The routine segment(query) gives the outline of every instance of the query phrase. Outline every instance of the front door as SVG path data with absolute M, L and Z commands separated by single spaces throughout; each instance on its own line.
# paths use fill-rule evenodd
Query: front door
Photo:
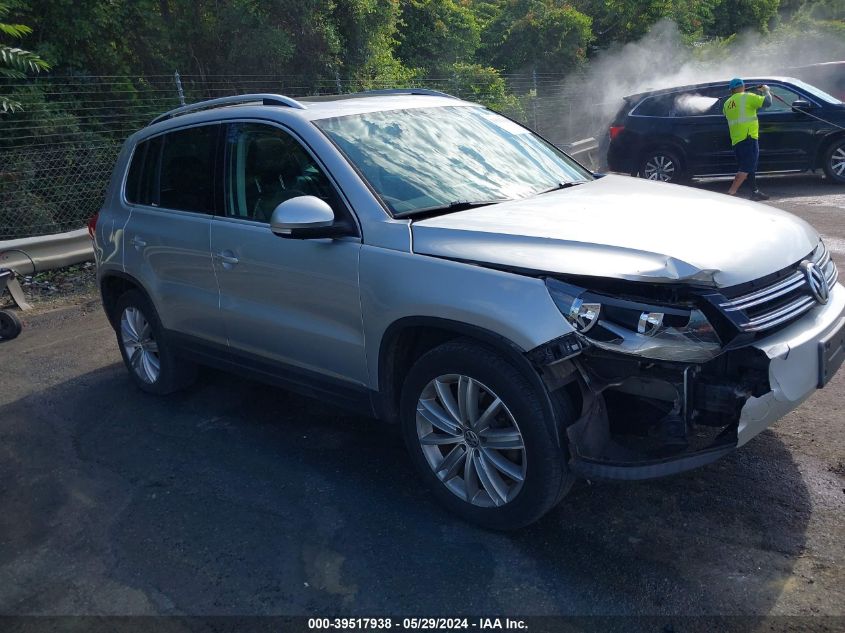
M 367 381 L 358 275 L 361 240 L 356 236 L 328 239 L 298 240 L 279 237 L 270 231 L 269 220 L 277 204 L 300 195 L 314 195 L 326 200 L 338 216 L 351 214 L 333 182 L 307 149 L 290 132 L 268 123 L 240 122 L 228 125 L 224 155 L 224 214 L 211 222 L 211 249 L 220 289 L 220 304 L 231 349 L 247 356 L 280 363 L 328 378 L 365 386 Z
M 760 158 L 758 171 L 762 172 L 800 170 L 805 170 L 811 167 L 814 142 L 815 119 L 804 113 L 793 111 L 791 107 L 793 102 L 804 97 L 781 85 L 770 85 L 773 97 L 771 107 L 757 111 L 760 128 Z

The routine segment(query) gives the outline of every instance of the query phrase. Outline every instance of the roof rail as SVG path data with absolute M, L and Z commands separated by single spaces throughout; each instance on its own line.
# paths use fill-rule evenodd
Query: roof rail
M 230 96 L 212 99 L 179 107 L 164 113 L 154 118 L 150 123 L 151 125 L 161 121 L 195 111 L 227 105 L 243 104 L 247 103 L 260 102 L 264 105 L 285 106 L 297 109 L 307 109 L 305 105 L 294 99 L 283 95 L 258 93 Z
M 403 94 L 412 95 L 439 96 L 454 99 L 458 99 L 458 97 L 443 92 L 422 88 L 402 88 L 398 89 L 377 89 L 364 91 L 357 94 L 366 95 L 401 95 Z

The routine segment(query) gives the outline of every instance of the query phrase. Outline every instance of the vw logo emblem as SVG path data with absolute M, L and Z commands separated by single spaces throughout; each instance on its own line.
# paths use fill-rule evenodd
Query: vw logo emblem
M 803 261 L 801 266 L 813 297 L 821 304 L 826 304 L 829 299 L 829 288 L 825 277 L 822 271 L 813 262 Z

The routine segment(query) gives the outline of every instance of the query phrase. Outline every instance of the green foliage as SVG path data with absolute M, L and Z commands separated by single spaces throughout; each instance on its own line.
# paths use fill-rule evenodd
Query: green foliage
M 422 69 L 429 74 L 440 75 L 454 64 L 471 62 L 480 44 L 480 28 L 473 12 L 466 6 L 459 4 L 453 0 L 404 0 L 402 4 L 401 27 L 398 38 L 397 55 L 407 67 Z
M 463 98 L 483 104 L 496 111 L 505 113 L 514 118 L 524 118 L 524 108 L 519 98 L 510 93 L 504 80 L 497 69 L 476 64 L 457 63 L 452 66 L 452 84 L 450 89 L 455 94 Z
M 718 0 L 713 9 L 713 22 L 706 34 L 724 37 L 750 30 L 766 33 L 775 23 L 777 19 L 780 0 Z
M 499 13 L 490 23 L 483 36 L 485 54 L 491 65 L 506 72 L 533 70 L 545 73 L 566 73 L 574 69 L 586 59 L 587 48 L 592 39 L 591 18 L 569 5 L 553 0 L 507 0 Z
M 0 77 L 11 78 L 25 78 L 27 71 L 36 73 L 50 68 L 49 64 L 37 55 L 24 49 L 0 43 Z M 31 27 L 21 24 L 0 22 L 0 35 L 15 39 L 21 39 L 32 32 Z M 20 102 L 6 95 L 0 95 L 0 113 L 6 113 L 14 111 L 21 107 Z M 4 3 L 0 3 L 0 21 L 10 14 L 10 7 Z
M 415 76 L 414 72 L 403 65 L 394 54 L 400 11 L 399 0 L 338 0 L 332 16 L 341 44 L 340 57 L 332 67 L 336 77 L 351 80 L 353 89 L 366 89 L 372 87 L 383 87 L 394 82 L 406 84 Z

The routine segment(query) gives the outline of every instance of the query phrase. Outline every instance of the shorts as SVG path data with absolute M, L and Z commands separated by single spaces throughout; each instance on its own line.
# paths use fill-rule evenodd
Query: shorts
M 749 137 L 733 146 L 734 151 L 738 162 L 738 172 L 750 173 L 756 173 L 759 157 L 759 144 L 757 139 Z

